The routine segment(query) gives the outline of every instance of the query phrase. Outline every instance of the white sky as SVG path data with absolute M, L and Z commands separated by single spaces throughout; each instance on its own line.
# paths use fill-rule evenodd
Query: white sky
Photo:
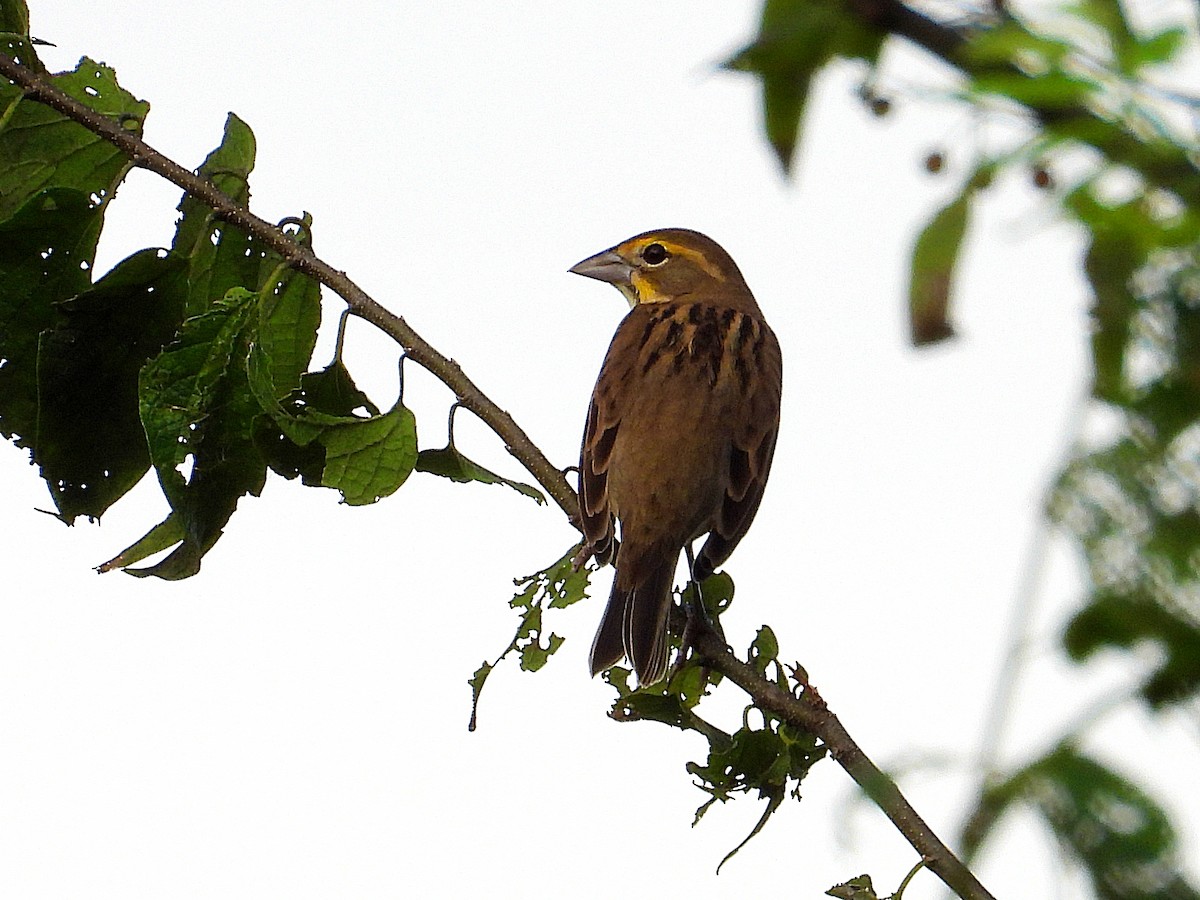
M 759 519 L 729 565 L 739 592 L 724 629 L 737 649 L 768 621 L 869 755 L 885 766 L 951 758 L 949 774 L 916 773 L 901 786 L 936 831 L 954 837 L 1042 493 L 1063 449 L 1087 364 L 1080 240 L 1019 177 L 1000 182 L 979 208 L 959 280 L 958 341 L 920 354 L 908 347 L 903 313 L 909 243 L 915 230 L 956 187 L 976 138 L 962 112 L 902 95 L 882 121 L 851 100 L 862 69 L 839 65 L 820 79 L 794 180 L 785 182 L 760 136 L 756 82 L 713 66 L 753 35 L 758 3 L 155 3 L 34 2 L 33 32 L 58 46 L 42 56 L 57 71 L 87 54 L 116 66 L 122 85 L 153 104 L 146 139 L 190 168 L 215 146 L 230 108 L 255 129 L 260 153 L 251 206 L 269 220 L 312 211 L 317 250 L 459 363 L 563 467 L 574 462 L 589 390 L 625 303 L 616 292 L 565 272 L 577 260 L 647 228 L 674 224 L 707 231 L 736 257 L 785 348 L 785 407 L 775 467 Z M 820 896 L 830 885 L 869 870 L 883 892 L 893 891 L 915 856 L 876 810 L 852 805 L 848 778 L 829 761 L 718 877 L 712 871 L 759 817 L 757 799 L 713 809 L 693 831 L 691 812 L 705 800 L 683 768 L 704 751 L 699 739 L 650 723 L 619 726 L 605 717 L 612 693 L 584 664 L 610 575 L 599 576 L 593 598 L 552 620 L 567 644 L 539 676 L 499 669 L 485 691 L 478 732 L 468 735 L 469 675 L 512 636 L 511 579 L 553 562 L 576 538 L 559 513 L 502 489 L 419 477 L 373 508 L 339 507 L 335 493 L 270 479 L 264 498 L 245 500 L 197 578 L 175 584 L 91 572 L 165 515 L 152 480 L 95 525 L 63 529 L 23 452 L 0 449 L 6 591 L 0 598 L 0 880 L 10 897 L 650 897 Z M 1015 765 L 1045 748 L 1064 722 L 1132 680 L 1110 659 L 1075 671 L 1054 650 L 1059 628 L 1078 597 L 1073 556 L 1060 545 L 1052 552 L 1002 758 Z M 1168 718 L 1152 751 L 1136 711 L 1110 718 L 1088 747 L 1137 774 L 1178 807 L 1200 794 L 1193 722 Z M 169 242 L 179 190 L 135 172 L 111 207 L 98 270 L 141 247 Z M 997 897 L 1051 897 L 1056 855 L 1020 827 L 1008 827 L 979 872 Z M 346 361 L 381 406 L 394 399 L 395 349 L 355 321 Z M 418 413 L 422 447 L 442 445 L 447 393 L 410 367 L 406 398 Z M 459 445 L 486 465 L 523 477 L 494 438 L 463 413 Z M 934 84 L 916 53 L 891 49 L 884 84 Z M 949 173 L 934 179 L 920 165 L 929 148 L 947 149 Z M 920 876 L 905 897 L 943 896 L 934 877 Z M 723 723 L 742 698 L 726 687 Z

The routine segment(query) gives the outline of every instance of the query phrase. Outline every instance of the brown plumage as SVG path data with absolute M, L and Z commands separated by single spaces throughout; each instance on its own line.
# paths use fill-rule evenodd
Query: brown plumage
M 643 686 L 661 680 L 668 666 L 668 621 L 675 570 L 681 550 L 702 535 L 709 535 L 696 559 L 694 578 L 702 581 L 727 559 L 747 530 L 759 506 L 772 459 L 779 419 L 782 370 L 780 347 L 732 258 L 716 242 L 692 230 L 668 229 L 643 233 L 577 264 L 570 271 L 614 284 L 633 306 L 616 330 L 592 395 L 581 450 L 579 492 L 583 533 L 599 562 L 616 564 L 613 589 L 590 654 L 593 675 L 629 657 Z

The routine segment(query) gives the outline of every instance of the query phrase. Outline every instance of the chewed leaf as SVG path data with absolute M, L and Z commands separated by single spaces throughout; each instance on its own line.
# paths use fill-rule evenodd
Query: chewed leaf
M 469 681 L 472 691 L 472 710 L 468 729 L 474 731 L 476 727 L 479 699 L 486 680 L 498 664 L 514 650 L 519 656 L 522 671 L 536 671 L 542 668 L 563 643 L 563 637 L 553 633 L 547 634 L 543 627 L 543 611 L 547 609 L 564 608 L 586 597 L 589 572 L 585 569 L 575 570 L 573 560 L 580 545 L 575 545 L 555 563 L 529 576 L 515 580 L 518 590 L 509 602 L 510 607 L 518 612 L 520 619 L 513 637 L 509 644 L 493 662 L 484 662 Z
M 451 444 L 446 447 L 434 450 L 425 450 L 420 452 L 415 466 L 416 470 L 449 478 L 457 482 L 464 483 L 473 481 L 488 484 L 504 484 L 543 505 L 547 502 L 544 495 L 538 490 L 530 485 L 512 480 L 494 473 L 466 457 Z
M 878 896 L 873 886 L 872 880 L 869 875 L 864 874 L 837 885 L 826 891 L 826 895 L 841 900 L 878 900 Z

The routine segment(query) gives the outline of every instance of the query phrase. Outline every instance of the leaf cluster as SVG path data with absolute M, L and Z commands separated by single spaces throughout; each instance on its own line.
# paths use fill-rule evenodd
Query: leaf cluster
M 609 716 L 620 722 L 653 721 L 702 735 L 709 745 L 706 762 L 689 762 L 686 768 L 709 798 L 696 810 L 694 825 L 716 803 L 753 793 L 766 802 L 763 813 L 750 834 L 722 860 L 722 865 L 759 832 L 788 796 L 800 800 L 800 784 L 812 766 L 827 755 L 827 748 L 815 735 L 765 711 L 752 702 L 744 707 L 739 728 L 726 730 L 698 714 L 700 704 L 724 679 L 707 667 L 705 660 L 693 654 L 673 668 L 666 680 L 650 686 L 638 686 L 632 670 L 621 665 L 610 668 L 602 677 L 618 692 Z M 549 609 L 564 609 L 586 596 L 589 569 L 576 567 L 578 544 L 548 568 L 516 581 L 519 589 L 509 604 L 519 614 L 519 624 L 511 642 L 494 662 L 484 662 L 470 681 L 473 694 L 472 730 L 475 726 L 480 692 L 493 670 L 508 654 L 517 652 L 522 670 L 537 672 L 560 647 L 564 638 L 547 630 L 542 616 Z M 680 650 L 686 609 L 696 602 L 697 591 L 708 619 L 719 629 L 719 617 L 733 601 L 734 583 L 728 573 L 718 572 L 699 585 L 690 584 L 678 595 L 671 638 L 673 648 Z M 757 672 L 788 693 L 798 694 L 806 688 L 806 677 L 800 666 L 786 667 L 778 661 L 779 647 L 773 631 L 764 624 L 748 649 L 747 659 Z
M 217 216 L 201 200 L 185 195 L 171 247 L 139 250 L 97 278 L 93 272 L 97 244 L 109 205 L 133 163 L 114 145 L 6 82 L 0 83 L 0 426 L 0 433 L 29 451 L 51 491 L 59 518 L 70 525 L 79 515 L 97 519 L 153 468 L 170 509 L 167 518 L 99 569 L 176 579 L 195 574 L 244 496 L 261 494 L 270 472 L 339 491 L 348 505 L 372 503 L 395 492 L 415 470 L 465 482 L 504 483 L 543 503 L 541 492 L 477 466 L 454 447 L 452 430 L 446 448 L 418 451 L 416 420 L 401 398 L 383 412 L 355 385 L 341 357 L 341 332 L 335 357 L 325 368 L 309 371 L 322 315 L 321 286 L 260 240 Z M 120 87 L 111 68 L 84 58 L 72 72 L 47 76 L 54 86 L 129 132 L 139 135 L 150 107 Z M 242 207 L 248 205 L 256 142 L 248 125 L 231 113 L 221 142 L 197 172 Z M 19 61 L 44 72 L 28 36 L 24 3 L 11 3 L 0 12 L 0 47 Z M 280 224 L 296 243 L 311 247 L 313 223 L 307 214 Z M 145 568 L 129 568 L 164 550 L 167 556 Z

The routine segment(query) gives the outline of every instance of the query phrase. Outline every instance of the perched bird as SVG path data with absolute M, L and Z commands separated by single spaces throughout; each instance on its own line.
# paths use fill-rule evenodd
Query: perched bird
M 782 373 L 781 349 L 735 262 L 714 240 L 689 229 L 665 229 L 643 233 L 575 265 L 571 272 L 614 284 L 633 307 L 617 328 L 596 382 L 587 416 L 579 468 L 580 514 L 585 540 L 599 562 L 616 564 L 613 588 L 589 657 L 593 675 L 628 657 L 642 686 L 664 678 L 668 663 L 668 622 L 675 571 L 680 551 L 707 534 L 691 575 L 700 582 L 722 564 L 745 534 L 759 506 L 773 456 L 779 420 Z

